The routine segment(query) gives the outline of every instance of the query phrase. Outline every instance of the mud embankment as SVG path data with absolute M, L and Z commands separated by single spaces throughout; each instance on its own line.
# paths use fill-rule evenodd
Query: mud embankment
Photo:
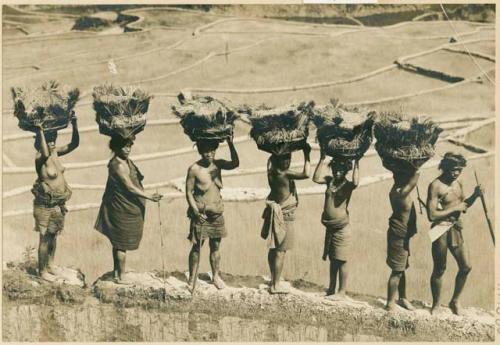
M 223 276 L 231 287 L 219 291 L 201 277 L 194 297 L 189 291 L 183 274 L 176 272 L 167 275 L 164 280 L 159 273 L 128 273 L 135 283 L 131 285 L 118 285 L 111 281 L 109 275 L 104 275 L 89 288 L 45 283 L 19 270 L 11 269 L 3 272 L 3 341 L 10 341 L 367 341 L 491 341 L 494 337 L 494 318 L 492 313 L 473 308 L 467 308 L 465 316 L 458 317 L 445 310 L 438 316 L 431 316 L 426 306 L 416 301 L 417 311 L 412 313 L 402 309 L 390 314 L 383 310 L 383 300 L 368 296 L 351 295 L 351 300 L 336 300 L 325 297 L 319 286 L 303 281 L 291 282 L 291 293 L 287 295 L 269 295 L 265 279 L 258 277 Z

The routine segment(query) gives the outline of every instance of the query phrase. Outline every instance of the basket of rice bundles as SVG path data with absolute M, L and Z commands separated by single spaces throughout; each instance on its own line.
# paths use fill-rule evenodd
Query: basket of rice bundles
M 309 123 L 312 110 L 314 106 L 314 102 L 303 102 L 298 105 L 291 105 L 273 108 L 263 105 L 255 109 L 249 109 L 249 119 L 252 125 L 250 135 L 255 141 L 259 149 L 275 155 L 284 155 L 303 148 L 306 143 L 309 132 Z
M 238 112 L 230 105 L 228 101 L 223 102 L 208 96 L 192 96 L 188 93 L 181 93 L 178 97 L 180 105 L 171 107 L 175 115 L 180 118 L 180 123 L 183 128 L 185 134 L 194 142 L 202 140 L 213 140 L 221 142 L 232 136 L 235 122 L 239 117 Z
M 367 111 L 356 108 L 349 108 L 340 105 L 328 104 L 328 105 L 314 108 L 314 114 L 312 119 L 317 129 L 317 141 L 326 154 L 338 160 L 345 160 L 360 159 L 371 145 L 372 139 L 372 129 L 374 112 Z
M 380 113 L 374 125 L 374 133 L 376 140 L 375 148 L 382 160 L 383 166 L 392 171 L 405 170 L 409 168 L 418 169 L 435 154 L 435 145 L 442 130 L 437 124 L 430 120 L 425 118 L 415 117 L 407 119 L 399 113 L 391 112 Z
M 96 113 L 96 121 L 99 127 L 99 133 L 110 136 L 119 135 L 125 138 L 130 137 L 142 131 L 146 124 L 146 116 L 152 96 L 141 89 L 133 86 L 123 87 L 104 84 L 93 88 L 93 107 Z
M 73 110 L 79 98 L 79 90 L 76 88 L 71 88 L 65 85 L 60 84 L 55 81 L 48 81 L 37 87 L 15 87 L 11 88 L 14 105 L 14 114 L 18 120 L 18 125 L 22 130 L 36 132 L 37 130 L 37 124 L 41 123 L 45 131 L 56 131 L 67 127 L 73 114 Z

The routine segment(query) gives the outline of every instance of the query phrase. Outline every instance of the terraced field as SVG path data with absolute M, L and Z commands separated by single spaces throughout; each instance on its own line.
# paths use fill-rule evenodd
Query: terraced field
M 128 265 L 138 271 L 160 268 L 163 255 L 168 271 L 186 269 L 188 252 L 186 206 L 182 191 L 182 182 L 188 165 L 198 157 L 191 143 L 175 120 L 170 108 L 180 90 L 189 89 L 196 93 L 228 98 L 235 103 L 279 105 L 309 99 L 321 105 L 334 96 L 349 104 L 361 104 L 376 110 L 402 109 L 410 115 L 429 116 L 447 128 L 442 137 L 453 136 L 476 147 L 471 150 L 444 140 L 438 146 L 438 155 L 424 168 L 419 184 L 421 192 L 438 173 L 435 163 L 444 152 L 451 149 L 460 151 L 470 158 L 470 168 L 464 172 L 464 188 L 471 193 L 474 186 L 473 167 L 477 171 L 487 191 L 486 200 L 492 216 L 494 208 L 494 87 L 488 79 L 495 80 L 495 25 L 461 21 L 453 21 L 459 43 L 449 43 L 452 36 L 457 36 L 448 22 L 404 22 L 382 28 L 351 25 L 328 25 L 257 18 L 240 18 L 167 8 L 128 10 L 127 14 L 142 17 L 134 26 L 142 31 L 120 33 L 70 32 L 74 16 L 20 11 L 4 6 L 3 43 L 3 261 L 19 259 L 26 246 L 37 246 L 38 238 L 33 231 L 30 186 L 35 179 L 33 138 L 19 129 L 13 115 L 10 88 L 54 79 L 80 88 L 83 94 L 76 111 L 82 131 L 79 149 L 62 160 L 67 167 L 66 178 L 74 190 L 65 232 L 59 239 L 57 263 L 81 267 L 90 282 L 111 268 L 112 262 L 109 241 L 93 229 L 107 174 L 105 163 L 111 157 L 106 138 L 98 134 L 91 103 L 91 87 L 103 82 L 140 85 L 155 95 L 148 114 L 151 122 L 134 144 L 133 157 L 146 177 L 145 183 L 168 195 L 161 204 L 160 211 L 154 204 L 148 204 L 145 234 L 140 249 L 129 254 Z M 222 270 L 234 274 L 267 275 L 266 244 L 259 238 L 263 198 L 267 190 L 264 168 L 267 157 L 248 137 L 249 125 L 239 121 L 236 135 L 241 164 L 237 173 L 224 178 L 227 222 L 230 236 L 222 244 Z M 389 270 L 385 264 L 385 234 L 390 208 L 387 196 L 390 186 L 387 173 L 376 154 L 361 160 L 362 185 L 351 200 L 351 219 L 355 235 L 354 251 L 360 255 L 353 261 L 349 287 L 356 292 L 384 297 Z M 321 260 L 324 230 L 320 222 L 323 191 L 309 180 L 299 183 L 301 199 L 297 217 L 297 245 L 287 256 L 285 278 L 302 278 L 321 284 L 327 284 L 328 265 Z M 469 246 L 473 267 L 462 303 L 494 309 L 494 251 L 479 202 L 466 214 L 464 236 Z M 432 267 L 427 219 L 423 214 L 419 219 L 419 232 L 412 242 L 411 267 L 408 272 L 409 297 L 430 301 L 429 279 Z M 452 83 L 398 68 L 396 60 L 463 78 L 460 82 Z M 450 297 L 457 267 L 450 261 L 443 288 L 443 301 Z M 475 54 L 476 66 L 468 55 L 453 50 L 464 50 L 461 41 Z M 111 73 L 107 66 L 110 60 L 116 65 L 117 74 Z M 229 156 L 227 148 L 220 147 L 219 157 Z M 69 134 L 59 136 L 59 144 L 69 140 Z M 296 153 L 292 161 L 300 165 L 302 156 Z M 201 271 L 208 270 L 206 251 Z M 164 226 L 161 230 L 158 223 L 159 210 Z M 311 158 L 316 162 L 320 152 L 314 151 Z M 165 247 L 160 246 L 160 236 L 165 238 Z M 309 141 L 314 143 L 314 130 Z

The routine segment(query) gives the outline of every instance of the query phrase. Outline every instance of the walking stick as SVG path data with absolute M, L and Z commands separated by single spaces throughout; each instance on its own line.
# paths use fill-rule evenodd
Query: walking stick
M 163 280 L 165 293 L 164 298 L 166 301 L 166 277 L 165 270 L 164 249 L 164 245 L 162 228 L 161 211 L 161 205 L 160 207 L 161 200 L 157 201 L 158 207 L 158 219 L 159 223 L 160 239 L 161 251 L 160 256 L 161 254 L 162 268 Z M 157 195 L 158 194 L 158 190 L 156 190 Z
M 494 245 L 495 247 L 495 239 L 493 227 L 491 221 L 489 217 L 483 193 L 481 191 L 480 196 L 480 197 L 483 209 L 486 219 L 490 233 Z M 474 173 L 477 186 L 479 186 L 480 185 L 476 171 L 474 169 Z

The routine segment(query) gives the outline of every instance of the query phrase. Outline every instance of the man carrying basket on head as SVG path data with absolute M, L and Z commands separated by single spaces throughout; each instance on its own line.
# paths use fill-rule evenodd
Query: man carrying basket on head
M 189 279 L 188 283 L 193 292 L 196 284 L 201 248 L 207 238 L 209 239 L 210 257 L 210 263 L 212 271 L 212 283 L 219 289 L 225 288 L 225 284 L 220 275 L 220 247 L 221 241 L 227 234 L 223 213 L 224 207 L 221 192 L 222 186 L 221 170 L 235 170 L 239 165 L 239 158 L 233 142 L 233 129 L 237 114 L 223 103 L 210 97 L 198 97 L 180 93 L 179 98 L 180 105 L 172 108 L 174 112 L 180 119 L 185 133 L 195 142 L 201 158 L 190 166 L 187 172 L 186 183 L 186 199 L 189 206 L 187 215 L 190 219 L 190 228 L 188 238 L 192 244 L 189 256 Z M 220 142 L 226 140 L 230 151 L 231 160 L 215 159 L 215 154 Z
M 389 197 L 392 210 L 392 214 L 389 219 L 389 226 L 387 234 L 387 256 L 386 263 L 392 269 L 388 282 L 388 293 L 386 309 L 392 311 L 396 309 L 396 304 L 411 311 L 415 309 L 407 298 L 406 291 L 406 271 L 409 265 L 410 250 L 409 246 L 410 240 L 417 232 L 416 218 L 416 209 L 410 194 L 416 186 L 419 178 L 418 169 L 435 154 L 434 146 L 442 129 L 431 121 L 419 117 L 407 120 L 398 113 L 383 113 L 377 119 L 374 132 L 377 142 L 375 146 L 378 153 L 382 160 L 383 166 L 393 173 L 394 183 L 389 193 Z M 399 299 L 396 303 L 396 297 L 399 292 Z
M 35 162 L 37 179 L 33 186 L 32 191 L 34 196 L 33 213 L 35 224 L 34 230 L 40 233 L 38 253 L 38 272 L 41 278 L 47 281 L 55 281 L 61 270 L 53 264 L 57 245 L 57 237 L 64 229 L 65 216 L 67 212 L 66 203 L 71 197 L 72 192 L 64 177 L 64 168 L 58 158 L 71 152 L 79 146 L 79 135 L 76 117 L 73 110 L 79 97 L 79 90 L 61 86 L 54 80 L 35 88 L 12 88 L 15 107 L 15 115 L 19 121 L 19 127 L 24 130 L 36 132 L 35 142 L 34 146 L 37 151 Z M 70 144 L 56 148 L 57 130 L 67 127 L 70 121 L 72 126 L 72 136 Z
M 310 174 L 310 155 L 311 147 L 306 141 L 308 133 L 309 112 L 314 103 L 307 104 L 303 103 L 296 107 L 292 106 L 281 108 L 259 108 L 254 111 L 249 110 L 252 124 L 251 135 L 256 142 L 259 149 L 271 153 L 267 166 L 267 172 L 268 182 L 271 190 L 266 200 L 266 207 L 262 215 L 264 222 L 261 231 L 261 237 L 268 240 L 268 262 L 271 274 L 270 293 L 275 294 L 289 293 L 288 288 L 281 282 L 281 278 L 286 252 L 293 248 L 295 211 L 298 205 L 298 197 L 295 180 L 307 179 Z M 302 172 L 290 170 L 291 156 L 294 150 L 302 150 L 304 154 L 304 163 Z

